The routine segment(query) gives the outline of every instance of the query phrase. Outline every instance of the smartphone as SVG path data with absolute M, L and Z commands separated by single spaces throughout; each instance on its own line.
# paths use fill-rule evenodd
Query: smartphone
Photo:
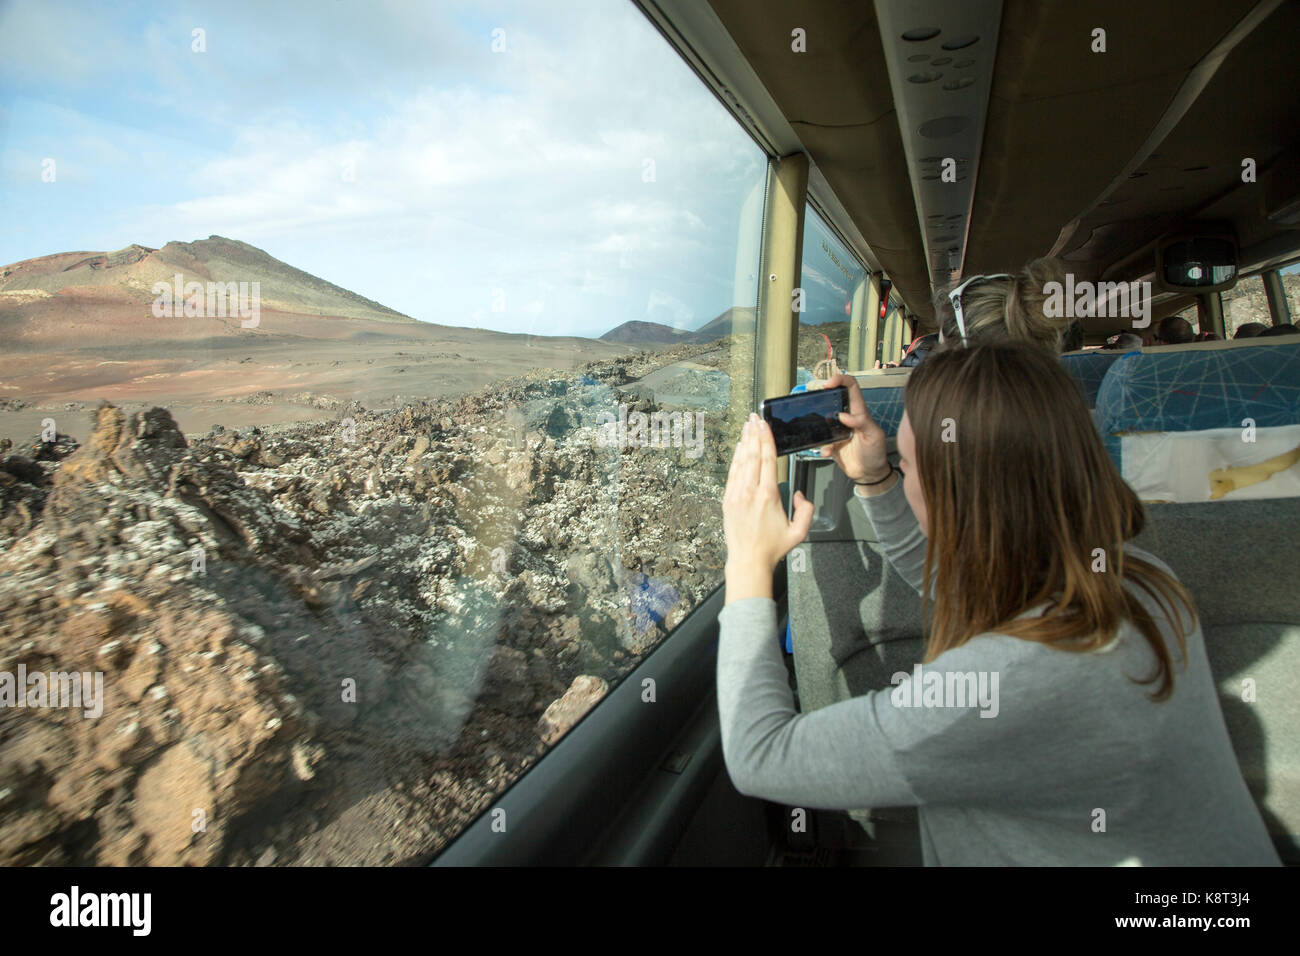
M 760 415 L 772 429 L 778 455 L 787 455 L 797 451 L 838 443 L 849 438 L 853 431 L 839 421 L 838 414 L 849 410 L 848 390 L 844 385 L 836 388 L 813 390 L 766 399 L 760 405 Z

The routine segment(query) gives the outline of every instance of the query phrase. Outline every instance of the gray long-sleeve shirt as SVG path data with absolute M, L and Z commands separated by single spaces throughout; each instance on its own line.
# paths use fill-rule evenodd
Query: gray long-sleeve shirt
M 1071 653 L 998 633 L 985 633 L 896 679 L 894 685 L 805 714 L 796 713 L 777 641 L 774 602 L 768 598 L 750 598 L 727 605 L 719 615 L 718 697 L 724 758 L 738 791 L 790 806 L 831 809 L 917 805 L 926 865 L 1047 864 L 1116 865 L 1277 865 L 1280 861 L 1237 764 L 1216 694 L 1199 626 L 1188 636 L 1186 669 L 1175 642 L 1169 644 L 1175 667 L 1174 695 L 1161 703 L 1148 699 L 1155 684 L 1140 685 L 1128 678 L 1151 676 L 1156 658 L 1139 632 L 1127 623 L 1109 645 L 1094 653 Z M 887 493 L 860 500 L 892 565 L 919 594 L 925 542 L 899 483 Z M 1164 620 L 1152 599 L 1138 590 L 1156 620 Z M 1130 547 L 1127 552 L 1169 568 L 1148 553 Z

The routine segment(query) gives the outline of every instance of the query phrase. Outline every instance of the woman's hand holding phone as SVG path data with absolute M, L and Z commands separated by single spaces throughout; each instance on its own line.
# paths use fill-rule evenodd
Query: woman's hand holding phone
M 887 478 L 893 469 L 887 458 L 887 437 L 868 412 L 858 383 L 852 375 L 839 374 L 824 384 L 827 389 L 845 385 L 848 391 L 850 411 L 839 415 L 840 422 L 853 429 L 853 435 L 846 441 L 821 447 L 821 456 L 832 458 L 850 479 L 856 482 L 870 482 Z

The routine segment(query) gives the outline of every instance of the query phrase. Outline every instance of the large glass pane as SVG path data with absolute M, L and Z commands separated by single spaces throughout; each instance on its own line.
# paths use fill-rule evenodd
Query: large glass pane
M 0 198 L 0 436 L 0 671 L 89 675 L 81 706 L 0 707 L 0 864 L 289 864 L 425 862 L 534 762 L 723 579 L 721 493 L 738 424 L 753 405 L 753 333 L 766 158 L 632 4 L 589 1 L 433 4 L 11 4 L 0 8 L 0 126 L 5 177 Z M 96 42 L 70 46 L 67 23 Z
M 801 276 L 802 308 L 798 313 L 799 321 L 796 384 L 805 384 L 820 370 L 822 378 L 829 365 L 821 364 L 833 357 L 841 369 L 847 370 L 851 314 L 854 291 L 866 278 L 866 271 L 844 244 L 840 241 L 813 207 L 809 206 L 805 212 Z

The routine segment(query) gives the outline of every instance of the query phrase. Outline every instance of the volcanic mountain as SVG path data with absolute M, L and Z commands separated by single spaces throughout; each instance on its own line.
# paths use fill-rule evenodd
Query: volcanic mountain
M 754 332 L 756 311 L 754 307 L 733 307 L 726 310 L 702 327 L 691 333 L 687 341 L 694 343 L 704 343 L 731 336 Z
M 658 323 L 636 320 L 632 320 L 622 324 L 600 336 L 601 341 L 635 344 L 676 344 L 688 340 L 689 332 Z
M 84 335 L 109 330 L 115 339 L 127 330 L 119 327 L 122 320 L 152 339 L 190 338 L 238 330 L 239 322 L 216 317 L 180 322 L 174 319 L 155 319 L 152 310 L 155 283 L 174 284 L 179 274 L 182 283 L 258 283 L 261 312 L 410 324 L 416 320 L 291 266 L 246 243 L 217 236 L 189 243 L 170 242 L 158 250 L 135 244 L 113 252 L 67 252 L 31 259 L 0 268 L 0 322 L 15 344 L 48 345 L 76 329 L 75 342 L 85 345 Z M 76 321 L 77 313 L 93 310 L 97 319 L 89 328 Z M 15 324 L 15 310 L 26 321 Z M 162 327 L 144 329 L 140 323 Z
M 381 405 L 400 395 L 423 397 L 459 393 L 531 367 L 564 368 L 629 352 L 630 344 L 573 337 L 507 333 L 419 321 L 290 265 L 245 242 L 212 235 L 208 240 L 168 243 L 157 249 L 134 244 L 113 252 L 66 252 L 0 266 L 0 435 L 12 428 L 18 436 L 70 404 L 109 400 L 133 411 L 136 404 L 168 408 L 186 431 L 218 420 L 237 427 L 246 420 L 261 424 L 323 414 L 352 400 Z M 250 292 L 257 282 L 257 321 L 234 308 L 232 284 Z M 158 283 L 172 289 L 172 309 L 155 309 Z M 185 286 L 198 282 L 208 294 L 202 302 Z M 244 413 L 229 407 L 230 402 L 257 402 Z M 219 305 L 214 288 L 224 289 Z
M 707 343 L 733 335 L 753 332 L 755 324 L 755 310 L 751 307 L 734 307 L 726 310 L 700 328 L 693 331 L 677 329 L 658 323 L 634 320 L 623 323 L 600 336 L 603 341 L 641 345 L 678 344 L 687 343 L 694 344 Z

